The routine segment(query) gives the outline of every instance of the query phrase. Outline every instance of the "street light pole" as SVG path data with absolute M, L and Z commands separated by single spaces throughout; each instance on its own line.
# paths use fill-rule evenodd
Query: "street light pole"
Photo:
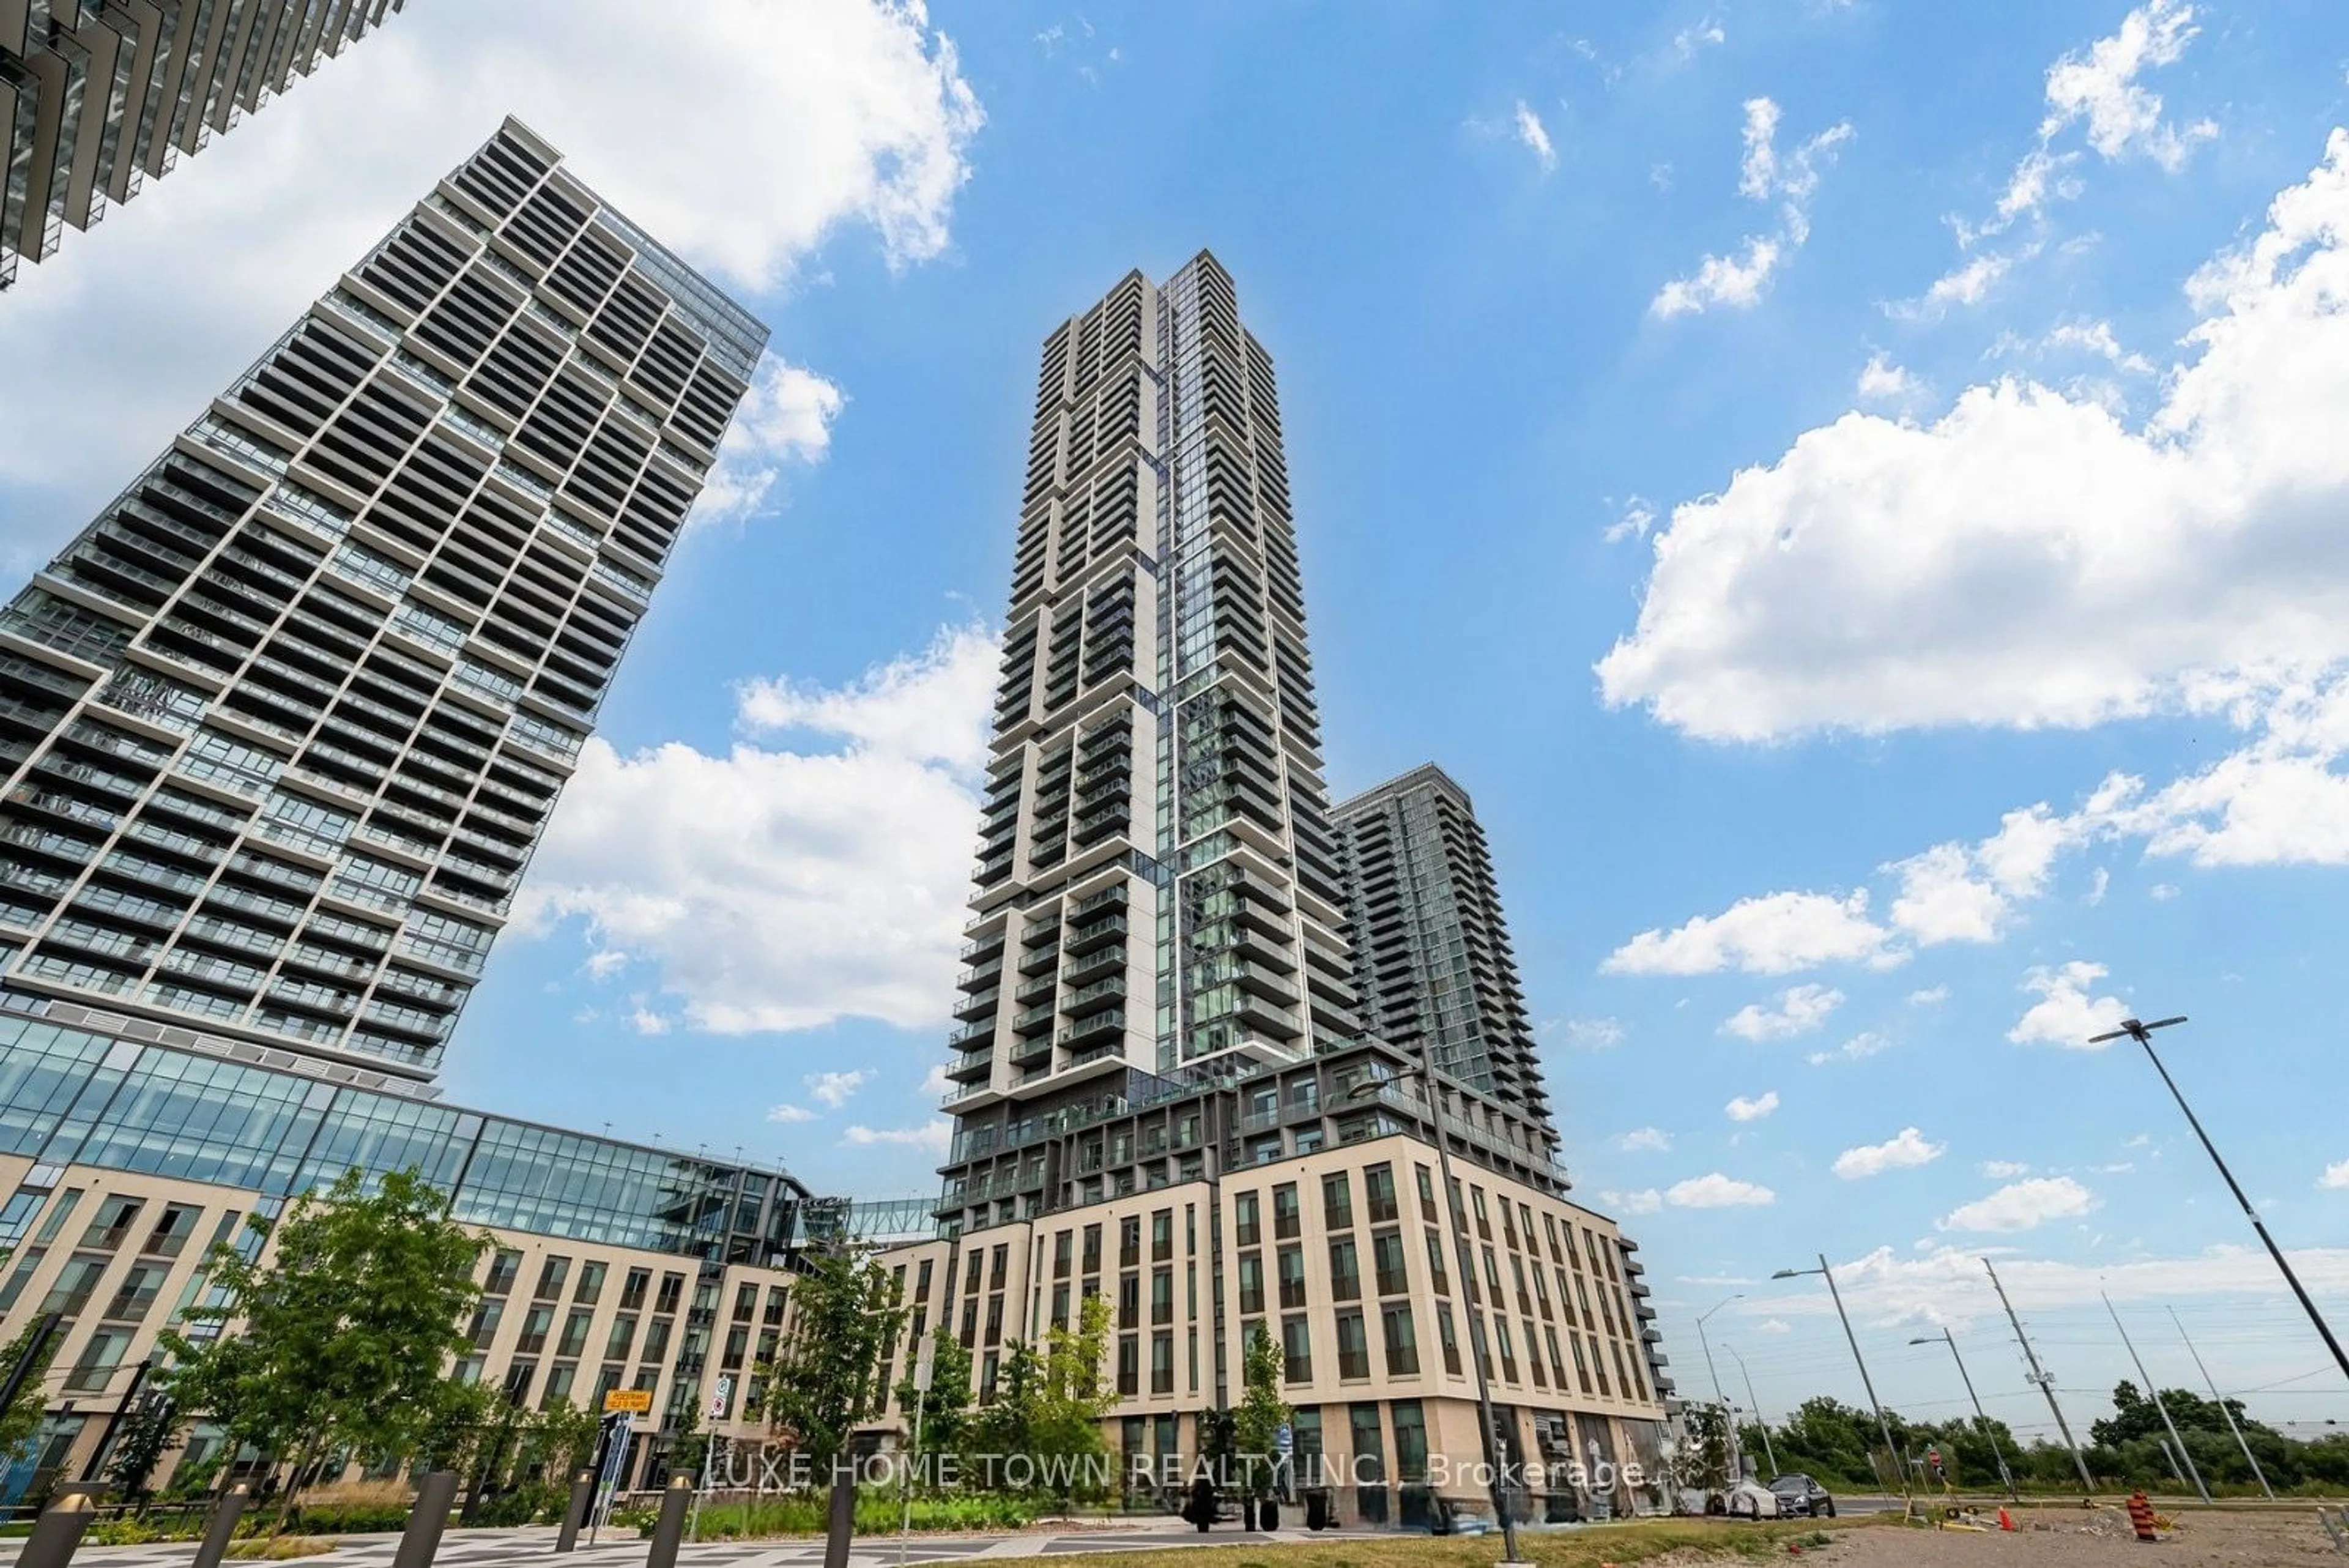
M 2013 1500 L 2019 1502 L 2019 1490 L 1971 1379 L 1951 1331 L 1945 1326 L 1938 1337 L 1950 1348 L 1971 1401 L 1976 1410 L 1978 1425 L 1992 1447 L 1999 1473 Z M 1910 1339 L 1911 1345 L 1933 1343 L 1934 1335 Z
M 2147 1023 L 2134 1018 L 2125 1019 L 2117 1029 L 2092 1037 L 2088 1043 L 2095 1045 L 2127 1035 L 2140 1044 L 2258 1235 L 2344 1376 L 2349 1376 L 2349 1353 L 2344 1351 L 2199 1122 L 2153 1047 L 2150 1032 L 2188 1022 L 2184 1014 Z
M 2152 1380 L 2120 1320 L 2108 1294 L 2099 1293 L 2152 1400 L 2182 1463 L 2183 1473 L 2189 1478 L 2202 1502 L 2208 1507 L 2211 1500 L 2195 1462 L 2188 1451 L 2156 1385 Z
M 1734 1417 L 1723 1395 L 1704 1328 L 1705 1321 L 1744 1295 L 1740 1293 L 1726 1298 L 1695 1319 L 1695 1325 L 1715 1396 L 1716 1408 L 1723 1412 L 1725 1430 L 1725 1450 L 1729 1470 L 1726 1487 L 1734 1487 L 1743 1478 Z
M 1483 1451 L 1487 1466 L 1490 1491 L 1503 1537 L 1505 1557 L 1501 1568 L 1523 1568 L 1508 1509 L 1503 1455 L 1498 1451 L 1493 1410 L 1485 1364 L 1490 1334 L 1480 1311 L 1471 1320 L 1471 1361 L 1475 1370 Z M 1444 1203 L 1454 1239 L 1455 1263 L 1466 1290 L 1475 1290 L 1475 1262 L 1465 1229 L 1466 1215 L 1453 1178 L 1438 1091 L 1423 1049 L 1419 1064 L 1404 1072 L 1404 1077 L 1417 1077 L 1424 1089 L 1435 1137 Z M 1364 1097 L 1365 1089 L 1374 1096 L 1382 1085 L 1375 1083 L 1356 1085 L 1352 1095 Z
M 1890 1433 L 1889 1422 L 1875 1391 L 1856 1336 L 1825 1255 L 1820 1253 L 1816 1269 L 1775 1271 L 1772 1279 L 1789 1279 L 1816 1273 L 1826 1279 L 1831 1297 L 1849 1345 L 1897 1476 L 1905 1501 L 1914 1504 L 1904 1460 Z
M 2274 1501 L 2275 1496 L 2233 1413 L 2179 1320 L 2174 1307 L 2168 1307 L 2168 1311 L 2210 1390 L 2213 1401 L 2218 1404 L 2252 1472 L 2270 1501 Z
M 1983 1257 L 1982 1262 L 2023 1354 L 2029 1369 L 2024 1379 L 2039 1387 L 2073 1456 L 2085 1498 L 2094 1496 L 2094 1482 L 2081 1449 L 2071 1430 L 2055 1397 L 2054 1375 L 2043 1368 L 1990 1259 Z
M 1776 1463 L 1765 1417 L 1760 1410 L 1749 1370 L 1733 1346 L 1724 1346 L 1737 1362 L 1748 1391 L 1750 1404 L 1753 1407 L 1765 1449 L 1765 1457 L 1770 1466 L 1773 1481 L 1776 1480 L 1780 1472 Z

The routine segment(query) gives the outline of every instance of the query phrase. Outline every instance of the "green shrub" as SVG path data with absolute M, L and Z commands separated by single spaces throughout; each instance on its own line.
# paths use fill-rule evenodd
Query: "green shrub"
M 693 1526 L 693 1540 L 744 1540 L 823 1533 L 828 1522 L 828 1498 L 821 1493 L 798 1493 L 738 1501 L 704 1503 Z M 911 1527 L 916 1530 L 962 1531 L 1017 1528 L 1037 1518 L 1038 1505 L 1028 1498 L 1011 1494 L 975 1493 L 965 1495 L 916 1495 L 911 1501 Z M 905 1519 L 905 1503 L 894 1488 L 861 1488 L 857 1497 L 854 1529 L 860 1536 L 896 1532 Z M 616 1511 L 614 1523 L 631 1522 L 648 1538 L 657 1518 L 654 1510 Z

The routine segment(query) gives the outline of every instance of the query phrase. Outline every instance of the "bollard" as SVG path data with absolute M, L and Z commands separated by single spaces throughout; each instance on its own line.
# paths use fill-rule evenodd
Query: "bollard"
M 71 1485 L 59 1491 L 55 1501 L 40 1514 L 17 1559 L 17 1568 L 66 1568 L 94 1516 L 94 1506 L 88 1489 Z
M 454 1500 L 458 1478 L 452 1470 L 435 1470 L 421 1477 L 418 1495 L 393 1560 L 393 1568 L 429 1568 L 436 1553 Z
M 851 1459 L 836 1459 L 829 1504 L 827 1539 L 823 1568 L 848 1568 L 854 1528 L 856 1497 L 854 1463 Z
M 684 1532 L 688 1508 L 694 1495 L 693 1478 L 681 1473 L 672 1478 L 664 1494 L 645 1568 L 674 1568 Z
M 231 1542 L 242 1513 L 250 1499 L 250 1485 L 239 1481 L 219 1499 L 191 1568 L 218 1568 Z
M 559 1553 L 571 1552 L 575 1549 L 578 1534 L 593 1500 L 595 1489 L 595 1471 L 582 1469 L 575 1476 L 554 1549 Z

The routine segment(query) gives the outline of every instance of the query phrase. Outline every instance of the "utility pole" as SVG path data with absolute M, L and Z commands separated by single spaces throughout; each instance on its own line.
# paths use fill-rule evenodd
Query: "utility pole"
M 2188 1022 L 2184 1014 L 2147 1023 L 2134 1018 L 2125 1019 L 2117 1029 L 2091 1038 L 2088 1044 L 2099 1044 L 2126 1035 L 2139 1044 L 2196 1135 L 2313 1324 L 2345 1376 L 2349 1376 L 2349 1357 L 2291 1266 L 2154 1049 L 2150 1032 Z
M 2275 1496 L 2230 1408 L 2185 1330 L 2174 1308 L 2167 1309 L 2210 1391 L 2213 1401 L 2217 1403 L 2262 1490 L 2270 1501 L 2274 1501 Z
M 1935 1336 L 1940 1338 L 1951 1350 L 1970 1399 L 1976 1411 L 1978 1427 L 1990 1443 L 2001 1478 L 2013 1499 L 2019 1503 L 2019 1490 L 1976 1392 L 1951 1331 L 1945 1326 L 1940 1335 L 1913 1338 L 1909 1342 L 1911 1345 L 1930 1344 Z
M 1740 1354 L 1732 1346 L 1724 1346 L 1736 1361 L 1748 1390 L 1749 1403 L 1753 1407 L 1763 1439 L 1773 1481 L 1780 1473 L 1775 1459 L 1775 1453 L 1768 1431 L 1766 1419 L 1759 1408 L 1750 1374 Z
M 1833 1303 L 1845 1332 L 1877 1421 L 1904 1499 L 1904 1503 L 1913 1510 L 1914 1501 L 1904 1455 L 1894 1441 L 1884 1409 L 1877 1397 L 1847 1314 L 1824 1253 L 1820 1253 L 1816 1269 L 1784 1269 L 1775 1272 L 1771 1278 L 1778 1280 L 1817 1274 L 1826 1279 Z
M 2030 1367 L 2025 1380 L 2040 1387 L 2062 1435 L 2074 1458 L 2085 1494 L 2094 1494 L 2094 1483 L 2082 1451 L 2070 1430 L 2055 1397 L 2053 1376 L 2042 1367 L 1989 1258 L 1982 1259 Z
M 1735 1301 L 1743 1298 L 1742 1292 L 1724 1300 L 1694 1320 L 1714 1391 L 1716 1407 L 1723 1416 L 1725 1427 L 1725 1454 L 1729 1473 L 1724 1490 L 1733 1489 L 1744 1479 L 1733 1411 L 1724 1397 L 1704 1331 L 1705 1321 Z
M 2170 1417 L 2158 1389 L 2135 1349 L 2107 1294 L 2099 1293 L 2158 1410 L 2188 1474 L 2205 1506 L 2212 1501 L 2196 1466 Z

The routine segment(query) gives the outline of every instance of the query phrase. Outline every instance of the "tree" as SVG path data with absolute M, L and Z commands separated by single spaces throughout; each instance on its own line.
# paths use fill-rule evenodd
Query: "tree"
M 171 1399 L 159 1390 L 149 1390 L 123 1417 L 107 1463 L 106 1479 L 123 1500 L 144 1500 L 152 1476 L 164 1453 L 176 1445 L 177 1417 Z
M 760 1371 L 768 1378 L 770 1426 L 791 1439 L 812 1464 L 827 1469 L 845 1449 L 857 1426 L 881 1411 L 887 1369 L 905 1318 L 891 1277 L 863 1248 L 836 1244 L 813 1255 L 807 1273 L 792 1288 L 792 1319 L 786 1339 Z
M 1028 1449 L 1042 1467 L 1042 1480 L 1068 1506 L 1080 1493 L 1091 1497 L 1105 1490 L 1096 1483 L 1100 1459 L 1107 1451 L 1100 1423 L 1120 1397 L 1101 1375 L 1109 1346 L 1111 1311 L 1106 1298 L 1095 1294 L 1083 1298 L 1074 1326 L 1055 1326 L 1048 1332 L 1033 1389 L 1029 1417 Z
M 0 1412 L 0 1460 L 11 1456 L 38 1434 L 46 1411 L 45 1376 L 64 1336 L 61 1329 L 48 1335 L 7 1410 Z M 40 1327 L 43 1317 L 37 1315 L 0 1350 L 0 1378 L 5 1378 L 24 1355 Z
M 910 1373 L 896 1387 L 896 1398 L 909 1423 L 908 1438 L 912 1439 L 915 1417 L 918 1412 L 919 1447 L 912 1450 L 916 1460 L 932 1455 L 958 1452 L 967 1428 L 972 1396 L 970 1352 L 953 1334 L 942 1334 L 934 1338 L 932 1379 L 927 1391 L 916 1390 Z
M 1254 1328 L 1243 1355 L 1243 1399 L 1233 1416 L 1235 1458 L 1242 1468 L 1242 1490 L 1252 1497 L 1268 1492 L 1278 1459 L 1278 1430 L 1290 1422 L 1293 1412 L 1279 1392 L 1286 1358 L 1279 1344 L 1259 1324 Z
M 181 1410 L 210 1415 L 235 1442 L 251 1443 L 287 1467 L 286 1511 L 314 1469 L 332 1454 L 410 1453 L 443 1428 L 450 1401 L 465 1398 L 445 1369 L 470 1345 L 462 1324 L 481 1293 L 473 1274 L 490 1241 L 447 1218 L 447 1199 L 412 1170 L 386 1174 L 371 1192 L 355 1168 L 325 1191 L 303 1194 L 276 1223 L 248 1221 L 276 1243 L 258 1259 L 223 1243 L 208 1259 L 208 1278 L 218 1297 L 186 1313 L 191 1322 L 218 1325 L 220 1335 L 200 1341 L 171 1329 L 160 1340 L 176 1363 L 158 1379 Z
M 530 1420 L 518 1459 L 518 1469 L 524 1474 L 534 1472 L 545 1484 L 566 1486 L 575 1472 L 587 1465 L 593 1455 L 600 1423 L 595 1413 L 578 1407 L 564 1397 L 545 1407 Z

